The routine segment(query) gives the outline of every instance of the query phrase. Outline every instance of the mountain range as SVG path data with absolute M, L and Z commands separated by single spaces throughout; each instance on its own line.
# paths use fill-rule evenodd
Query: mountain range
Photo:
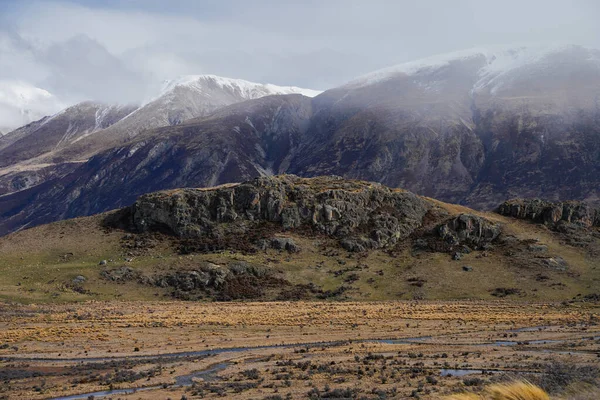
M 512 197 L 538 197 L 556 201 L 570 199 L 598 202 L 600 194 L 600 51 L 579 46 L 479 48 L 425 59 L 377 71 L 322 93 L 291 87 L 277 87 L 211 76 L 192 76 L 168 83 L 160 95 L 140 107 L 83 103 L 23 127 L 0 139 L 0 196 L 1 234 L 50 221 L 102 212 L 132 203 L 139 195 L 152 191 L 180 187 L 200 187 L 242 181 L 258 176 L 291 173 L 302 176 L 337 175 L 380 182 L 393 187 L 402 187 L 426 196 L 487 210 Z
M 71 106 L 52 116 L 43 118 L 18 129 L 0 139 L 0 195 L 25 189 L 50 179 L 62 177 L 97 152 L 128 141 L 144 130 L 179 124 L 186 119 L 205 116 L 224 106 L 268 95 L 300 93 L 311 97 L 321 92 L 294 87 L 284 87 L 219 77 L 213 75 L 184 76 L 164 84 L 162 91 L 154 98 L 140 106 L 134 105 L 112 105 L 88 101 Z

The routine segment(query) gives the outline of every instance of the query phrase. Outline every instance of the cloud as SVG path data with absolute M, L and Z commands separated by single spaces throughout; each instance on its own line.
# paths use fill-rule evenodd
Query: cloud
M 47 77 L 50 73 L 46 67 L 37 59 L 36 51 L 32 46 L 13 30 L 7 29 L 3 29 L 0 25 L 0 80 L 24 80 L 28 81 L 41 80 Z
M 210 73 L 264 82 L 327 89 L 375 69 L 434 54 L 490 44 L 564 42 L 600 47 L 599 3 L 593 0 L 568 1 L 548 0 L 507 0 L 503 2 L 424 0 L 416 2 L 375 0 L 367 2 L 358 0 L 298 1 L 277 0 L 229 0 L 181 1 L 131 0 L 126 2 L 110 0 L 50 1 L 15 1 L 10 8 L 0 11 L 0 79 L 18 78 L 41 85 L 59 96 L 75 100 L 85 98 L 125 102 L 144 99 L 165 79 L 184 74 Z
M 44 80 L 42 85 L 54 93 L 80 101 L 91 98 L 113 103 L 130 103 L 139 101 L 140 95 L 144 93 L 146 84 L 144 75 L 128 68 L 122 60 L 109 53 L 106 48 L 96 41 L 84 35 L 79 35 L 65 41 L 50 46 L 39 53 L 37 58 L 52 71 L 50 76 Z

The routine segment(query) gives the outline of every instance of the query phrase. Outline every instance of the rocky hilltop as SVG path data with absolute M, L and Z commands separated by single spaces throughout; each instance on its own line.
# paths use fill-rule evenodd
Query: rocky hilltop
M 188 189 L 144 195 L 132 206 L 134 226 L 142 231 L 156 227 L 166 227 L 181 237 L 220 236 L 224 234 L 223 229 L 229 229 L 228 234 L 244 235 L 251 229 L 264 222 L 277 224 L 284 230 L 308 228 L 320 233 L 340 238 L 345 248 L 378 248 L 392 245 L 410 235 L 422 222 L 423 217 L 433 205 L 410 192 L 394 190 L 375 183 L 347 181 L 339 177 L 305 179 L 294 176 L 283 176 L 269 178 L 260 178 L 244 183 L 210 190 Z
M 86 299 L 112 297 L 119 293 L 129 299 L 162 296 L 191 300 L 200 299 L 224 300 L 245 299 L 267 300 L 304 299 L 427 299 L 519 297 L 562 300 L 596 295 L 599 280 L 600 228 L 590 224 L 582 205 L 560 206 L 571 219 L 551 225 L 536 217 L 546 206 L 534 207 L 524 200 L 512 201 L 516 218 L 445 203 L 377 183 L 330 176 L 304 178 L 292 175 L 278 175 L 207 188 L 172 189 L 141 195 L 129 206 L 108 213 L 31 228 L 0 238 L 0 271 L 5 291 L 19 298 L 51 297 Z M 501 210 L 511 210 L 507 204 Z
M 266 225 L 271 225 L 270 231 L 310 232 L 336 238 L 344 249 L 351 251 L 363 251 L 367 249 L 389 248 L 407 239 L 417 231 L 433 221 L 440 222 L 431 232 L 449 245 L 470 245 L 477 248 L 496 239 L 501 233 L 501 227 L 482 218 L 467 214 L 452 218 L 433 202 L 403 190 L 389 188 L 377 183 L 347 180 L 337 176 L 309 178 L 302 178 L 291 175 L 257 178 L 248 182 L 209 189 L 184 189 L 160 192 L 141 196 L 128 210 L 134 229 L 139 232 L 154 231 L 168 232 L 181 238 L 225 240 L 229 237 L 254 237 L 253 232 L 260 231 L 264 234 Z M 295 245 L 285 242 L 281 247 L 296 250 Z
M 550 202 L 539 199 L 512 199 L 501 204 L 496 211 L 500 214 L 529 221 L 538 224 L 542 224 L 552 231 L 559 235 L 562 241 L 572 246 L 584 248 L 595 257 L 600 256 L 600 244 L 598 240 L 600 236 L 600 208 L 579 201 Z
M 578 201 L 550 202 L 539 199 L 514 199 L 502 203 L 498 208 L 498 213 L 516 218 L 529 220 L 554 227 L 560 224 L 572 224 L 587 228 L 595 226 L 600 226 L 600 208 Z

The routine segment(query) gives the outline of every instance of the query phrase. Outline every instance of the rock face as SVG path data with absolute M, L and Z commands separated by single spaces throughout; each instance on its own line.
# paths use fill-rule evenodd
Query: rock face
M 450 220 L 438 227 L 438 233 L 441 238 L 451 245 L 465 244 L 477 249 L 482 248 L 496 239 L 501 234 L 502 230 L 500 224 L 495 224 L 483 218 L 470 214 L 462 214 L 457 217 Z
M 358 250 L 391 246 L 410 235 L 416 228 L 421 226 L 423 218 L 433 204 L 409 192 L 394 190 L 378 184 L 345 180 L 337 177 L 325 177 L 305 179 L 294 176 L 279 176 L 266 178 L 258 178 L 242 184 L 225 186 L 206 190 L 200 189 L 185 189 L 142 195 L 131 208 L 132 222 L 136 230 L 167 230 L 182 238 L 219 237 L 230 235 L 243 235 L 265 223 L 272 223 L 284 230 L 307 229 L 342 240 L 342 245 L 350 250 Z M 290 251 L 296 251 L 295 247 L 285 242 L 282 247 Z
M 502 203 L 496 211 L 501 214 L 546 225 L 553 231 L 559 234 L 564 242 L 575 247 L 585 248 L 591 257 L 600 257 L 600 244 L 597 239 L 600 235 L 600 207 L 595 207 L 589 204 L 577 201 L 551 202 L 538 199 L 514 199 Z M 546 265 L 558 269 L 564 269 L 565 265 L 550 258 Z M 530 250 L 541 250 L 536 247 Z
M 502 203 L 498 208 L 497 212 L 502 215 L 510 216 L 516 218 L 529 220 L 555 227 L 560 223 L 570 223 L 585 227 L 600 226 L 600 209 L 579 201 L 569 201 L 553 203 L 539 199 L 514 199 Z
M 292 286 L 271 270 L 267 268 L 249 264 L 243 261 L 234 261 L 225 265 L 221 265 L 205 262 L 173 272 L 144 275 L 138 271 L 128 267 L 122 267 L 101 272 L 101 277 L 106 280 L 118 283 L 124 283 L 133 281 L 141 284 L 170 289 L 171 295 L 175 298 L 186 300 L 196 300 L 206 298 L 220 300 L 253 299 L 262 298 L 267 290 L 274 289 L 279 292 L 287 289 Z

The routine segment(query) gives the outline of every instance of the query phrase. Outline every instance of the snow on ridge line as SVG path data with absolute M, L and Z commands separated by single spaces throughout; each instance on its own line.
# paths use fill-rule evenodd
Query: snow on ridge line
M 436 70 L 448 65 L 454 61 L 464 61 L 480 57 L 482 58 L 482 66 L 479 72 L 480 77 L 484 79 L 496 74 L 500 74 L 513 69 L 540 61 L 550 55 L 573 49 L 586 50 L 589 54 L 589 60 L 600 61 L 600 51 L 583 46 L 568 44 L 532 44 L 527 45 L 515 46 L 502 45 L 483 47 L 478 47 L 464 50 L 436 55 L 400 64 L 375 71 L 359 77 L 347 83 L 342 87 L 361 87 L 380 82 L 401 74 L 405 74 L 409 76 L 418 74 L 419 72 Z
M 155 100 L 170 92 L 178 86 L 185 86 L 201 90 L 205 87 L 201 86 L 206 82 L 214 83 L 222 88 L 232 90 L 239 90 L 245 98 L 251 99 L 273 94 L 293 94 L 295 93 L 302 94 L 308 97 L 314 97 L 323 91 L 301 88 L 294 86 L 280 86 L 272 84 L 265 84 L 248 81 L 241 79 L 228 78 L 214 75 L 186 75 L 177 78 L 171 81 L 167 81 L 160 95 L 155 98 Z

